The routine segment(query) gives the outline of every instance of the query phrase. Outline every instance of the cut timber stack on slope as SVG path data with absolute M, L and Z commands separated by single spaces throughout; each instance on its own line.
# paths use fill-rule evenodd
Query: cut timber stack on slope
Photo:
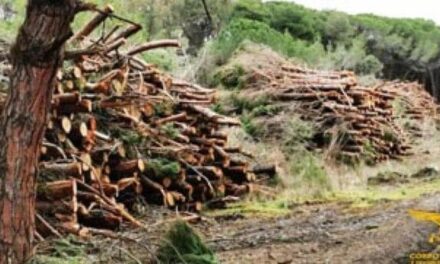
M 248 166 L 249 154 L 243 155 L 239 147 L 232 147 L 227 145 L 228 135 L 221 131 L 221 127 L 240 125 L 236 120 L 213 112 L 209 107 L 214 101 L 214 91 L 194 84 L 172 78 L 141 59 L 138 54 L 155 48 L 180 46 L 176 40 L 163 40 L 146 43 L 125 49 L 126 40 L 142 28 L 132 23 L 121 29 L 115 27 L 98 39 L 92 39 L 91 34 L 113 12 L 110 6 L 101 11 L 69 41 L 74 50 L 66 52 L 64 66 L 57 76 L 58 81 L 52 103 L 52 109 L 41 151 L 41 161 L 37 200 L 37 216 L 38 232 L 43 236 L 63 232 L 85 235 L 94 228 L 117 229 L 123 221 L 139 226 L 143 225 L 128 212 L 135 202 L 144 201 L 182 210 L 199 211 L 205 201 L 226 195 L 239 196 L 251 191 L 255 175 Z
M 254 69 L 248 78 L 246 88 L 242 93 L 247 94 L 249 90 L 259 96 L 269 95 L 273 104 L 287 105 L 296 104 L 295 109 L 303 119 L 313 122 L 317 125 L 318 131 L 314 137 L 315 144 L 321 148 L 332 146 L 338 146 L 333 149 L 337 157 L 350 160 L 364 158 L 372 162 L 377 162 L 410 154 L 410 135 L 395 122 L 397 116 L 392 106 L 398 99 L 403 101 L 406 109 L 405 116 L 411 119 L 422 119 L 426 117 L 433 117 L 437 115 L 437 105 L 429 94 L 425 91 L 421 85 L 415 83 L 393 82 L 384 83 L 373 87 L 363 87 L 358 85 L 354 73 L 346 71 L 336 72 L 319 71 L 306 69 L 289 64 L 285 64 L 276 69 Z

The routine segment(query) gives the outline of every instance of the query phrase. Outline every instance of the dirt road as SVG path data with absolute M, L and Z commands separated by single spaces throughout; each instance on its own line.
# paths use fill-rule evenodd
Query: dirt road
M 420 209 L 440 212 L 440 192 L 414 200 L 393 202 L 384 201 L 369 209 L 354 209 L 348 204 L 335 203 L 331 204 L 302 205 L 292 208 L 292 212 L 288 216 L 272 219 L 249 218 L 221 220 L 206 229 L 209 243 L 216 251 L 221 259 L 221 263 L 281 263 L 408 263 L 408 256 L 409 252 L 433 251 L 434 246 L 428 243 L 429 234 L 438 232 L 438 227 L 434 223 L 424 222 L 416 222 L 407 213 L 407 209 Z

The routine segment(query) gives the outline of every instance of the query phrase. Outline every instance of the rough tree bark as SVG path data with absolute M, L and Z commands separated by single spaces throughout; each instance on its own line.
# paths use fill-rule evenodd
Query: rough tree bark
M 41 142 L 50 105 L 56 72 L 62 63 L 62 56 L 65 41 L 72 35 L 70 24 L 74 18 L 75 14 L 89 8 L 78 0 L 28 0 L 26 18 L 18 34 L 16 41 L 11 50 L 11 59 L 13 67 L 10 83 L 10 90 L 0 123 L 0 264 L 11 263 L 24 263 L 33 253 L 34 210 L 35 198 L 35 181 L 37 173 L 37 164 L 40 153 Z

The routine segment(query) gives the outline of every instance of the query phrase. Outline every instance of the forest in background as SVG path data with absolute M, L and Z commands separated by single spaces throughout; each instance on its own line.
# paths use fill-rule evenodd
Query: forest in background
M 142 34 L 138 34 L 137 39 L 177 38 L 182 40 L 188 54 L 195 57 L 202 48 L 209 49 L 204 52 L 209 54 L 210 61 L 209 65 L 221 65 L 225 63 L 244 40 L 265 44 L 281 54 L 316 68 L 353 70 L 360 75 L 367 76 L 367 82 L 373 77 L 388 79 L 398 79 L 417 80 L 425 84 L 432 94 L 439 98 L 440 81 L 439 77 L 440 69 L 440 28 L 432 21 L 421 19 L 398 19 L 381 17 L 369 14 L 351 15 L 335 11 L 317 11 L 289 2 L 263 2 L 259 0 L 206 0 L 207 10 L 203 5 L 203 1 L 189 0 L 131 0 L 127 1 L 105 0 L 93 0 L 97 5 L 112 4 L 121 16 L 141 23 L 145 29 Z M 0 33 L 4 38 L 12 39 L 23 17 L 25 1 L 0 0 L 0 5 L 3 11 Z M 166 51 L 157 51 L 144 55 L 146 59 L 168 70 L 177 67 L 175 53 Z M 76 19 L 75 24 L 80 25 L 85 21 L 83 16 Z M 214 69 L 209 67 L 205 73 L 209 74 Z M 206 80 L 207 76 L 202 76 L 202 80 Z

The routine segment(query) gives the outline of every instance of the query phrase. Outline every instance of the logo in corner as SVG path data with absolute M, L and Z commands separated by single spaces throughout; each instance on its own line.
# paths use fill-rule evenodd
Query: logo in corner
M 436 225 L 440 227 L 440 213 L 432 212 L 417 210 L 409 209 L 411 210 L 408 210 L 409 215 L 415 220 L 418 221 L 423 221 L 435 223 Z M 428 239 L 428 242 L 432 244 L 440 244 L 440 228 L 438 233 L 431 233 Z

